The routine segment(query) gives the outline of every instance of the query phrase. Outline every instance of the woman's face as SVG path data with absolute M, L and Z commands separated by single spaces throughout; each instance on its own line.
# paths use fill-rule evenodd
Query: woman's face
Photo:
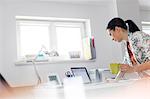
M 112 40 L 116 41 L 117 42 L 121 42 L 123 40 L 122 33 L 123 33 L 122 28 L 118 27 L 115 27 L 115 30 L 108 30 L 110 35 L 111 37 L 112 35 Z

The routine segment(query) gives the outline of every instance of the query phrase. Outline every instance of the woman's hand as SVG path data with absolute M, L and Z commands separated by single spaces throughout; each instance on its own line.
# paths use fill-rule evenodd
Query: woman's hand
M 134 72 L 134 67 L 130 66 L 127 64 L 120 64 L 120 66 L 121 72 L 125 72 L 130 73 Z

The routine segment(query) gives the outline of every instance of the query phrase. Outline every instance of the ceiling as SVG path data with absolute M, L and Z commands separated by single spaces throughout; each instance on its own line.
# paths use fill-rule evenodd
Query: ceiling
M 99 4 L 103 2 L 104 3 L 105 2 L 106 3 L 111 1 L 113 0 L 0 0 L 3 1 L 8 2 L 21 1 L 40 1 L 53 2 L 57 2 L 70 3 L 84 4 L 96 4 L 96 6 L 99 2 Z M 150 11 L 150 0 L 138 0 L 136 1 L 140 1 L 139 2 L 141 9 L 145 9 L 145 10 L 149 9 Z

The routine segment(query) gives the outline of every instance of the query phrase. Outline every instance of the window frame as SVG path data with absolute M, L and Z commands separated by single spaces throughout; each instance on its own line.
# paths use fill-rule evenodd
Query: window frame
M 145 26 L 149 27 L 149 32 L 150 30 L 150 22 L 148 21 L 143 21 L 141 22 L 142 26 L 142 30 L 144 33 L 143 29 L 144 30 L 143 28 L 147 27 Z M 146 33 L 150 35 L 150 31 L 149 33 Z
M 85 38 L 84 24 L 85 23 L 70 23 L 62 22 L 64 23 L 60 22 L 62 23 L 59 22 L 55 22 L 54 25 L 55 28 L 59 27 L 62 27 L 66 25 L 66 27 L 80 28 L 81 30 L 81 39 L 82 41 L 84 37 Z M 82 44 L 82 46 L 81 50 L 82 48 L 81 53 L 81 57 L 82 59 L 84 55 L 83 50 L 84 50 L 83 45 L 83 40 L 81 46 Z M 56 34 L 57 36 L 56 32 L 57 31 L 53 32 L 55 35 L 56 39 L 57 39 L 57 38 Z M 55 47 L 54 46 L 52 46 L 57 49 L 57 44 Z M 53 29 L 55 30 L 57 29 Z M 54 40 L 56 41 L 58 40 Z M 56 42 L 56 43 L 57 43 L 58 42 Z M 54 43 L 53 42 L 53 44 L 54 44 Z
M 16 24 L 17 40 L 17 57 L 18 59 L 23 58 L 26 56 L 22 57 L 21 55 L 20 42 L 21 42 L 20 37 L 20 29 L 19 22 L 23 21 L 27 22 L 30 21 L 28 22 L 48 23 L 49 25 L 49 48 L 47 49 L 51 49 L 54 48 L 54 49 L 58 46 L 54 46 L 56 45 L 56 32 L 54 28 L 56 28 L 56 26 L 70 25 L 75 26 L 76 23 L 78 27 L 79 23 L 80 24 L 82 28 L 81 29 L 81 40 L 86 37 L 91 37 L 91 36 L 90 20 L 89 19 L 85 19 L 69 18 L 58 18 L 42 17 L 37 17 L 21 16 L 16 16 Z M 84 45 L 83 47 L 83 41 L 82 43 L 82 52 L 80 60 L 81 59 L 82 59 L 84 55 L 83 49 Z M 55 45 L 54 43 L 55 41 Z
M 18 22 L 17 20 L 16 23 L 17 39 L 17 57 L 18 59 L 23 58 L 26 56 L 21 56 L 21 43 L 20 36 L 21 38 L 20 33 L 20 24 L 19 26 L 20 22 L 31 23 L 34 22 L 40 24 L 46 23 L 50 25 L 50 22 L 42 22 L 40 21 L 38 22 L 34 20 L 29 20 L 31 21 L 27 20 L 25 21 L 23 20 L 22 20 Z M 47 34 L 50 35 L 50 33 Z M 30 25 L 33 26 L 35 25 Z M 27 26 L 29 26 L 28 24 Z M 50 43 L 50 41 L 48 42 Z M 50 48 L 50 44 L 49 45 Z M 50 40 L 50 39 L 49 38 L 49 40 Z M 49 49 L 49 48 L 48 47 L 48 49 Z

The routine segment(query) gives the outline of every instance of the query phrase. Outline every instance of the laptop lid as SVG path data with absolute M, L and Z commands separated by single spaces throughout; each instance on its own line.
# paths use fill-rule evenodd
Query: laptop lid
M 86 68 L 84 67 L 72 67 L 71 70 L 73 74 L 73 76 L 81 76 L 83 80 L 84 83 L 90 83 L 91 81 L 90 77 Z

